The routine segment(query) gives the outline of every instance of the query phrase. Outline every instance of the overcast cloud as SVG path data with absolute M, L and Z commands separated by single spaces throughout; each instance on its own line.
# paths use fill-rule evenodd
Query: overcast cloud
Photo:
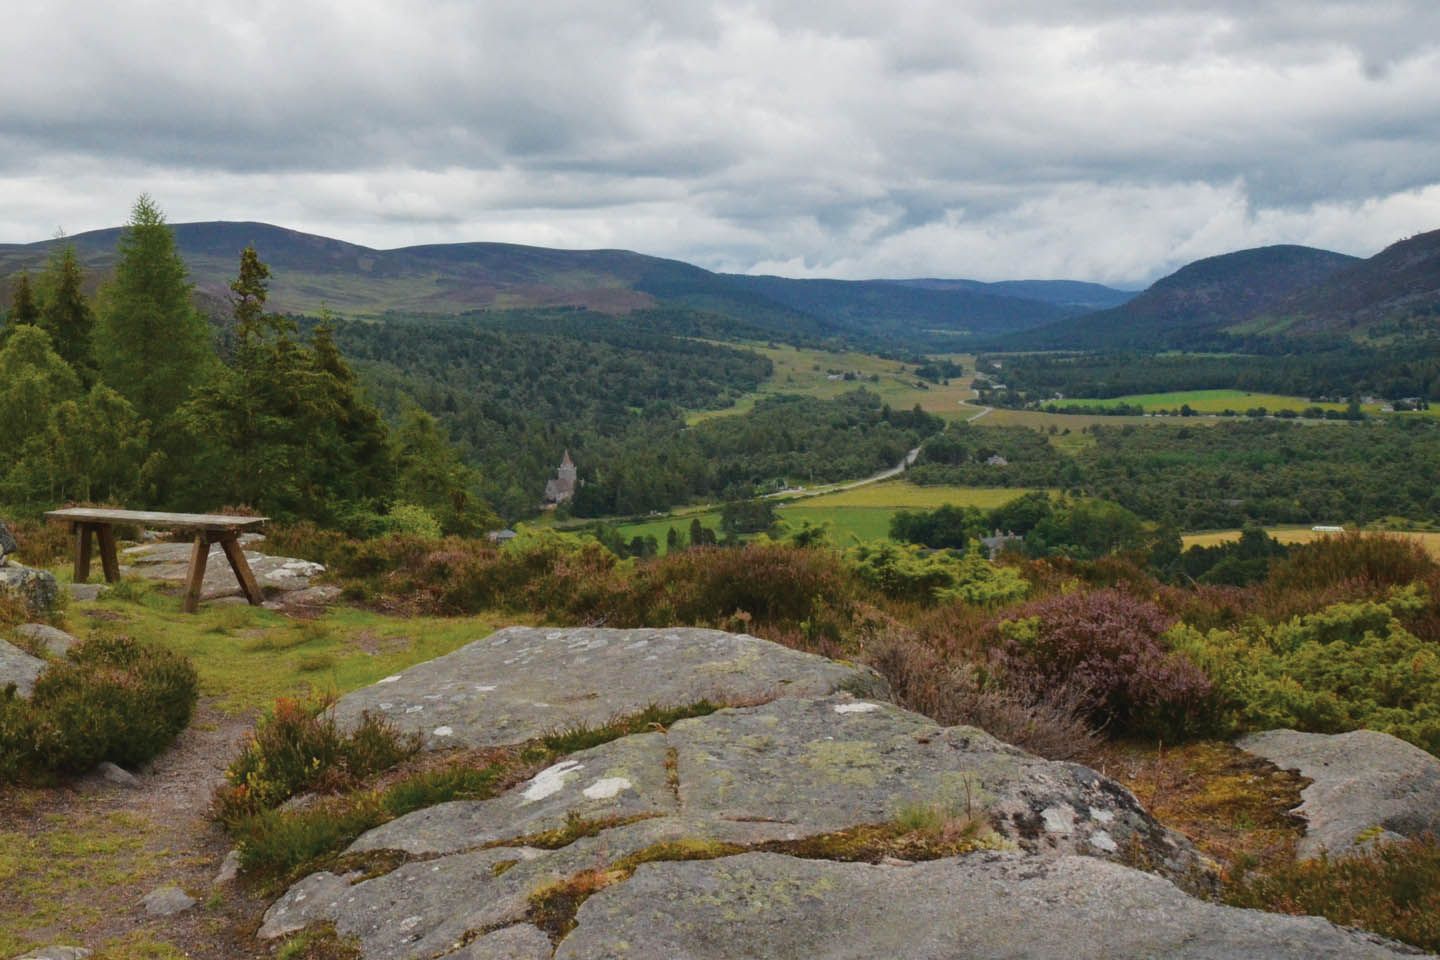
M 121 223 L 138 192 L 150 191 L 173 221 L 253 218 L 379 247 L 462 240 L 496 240 L 566 247 L 622 247 L 733 271 L 808 276 L 1064 277 L 1139 286 L 1195 258 L 1270 242 L 1304 243 L 1361 255 L 1440 224 L 1440 5 L 1430 0 L 1232 0 L 1168 4 L 1130 0 L 920 0 L 715 3 L 419 0 L 51 1 L 6 9 L 0 48 L 0 240 L 25 241 Z

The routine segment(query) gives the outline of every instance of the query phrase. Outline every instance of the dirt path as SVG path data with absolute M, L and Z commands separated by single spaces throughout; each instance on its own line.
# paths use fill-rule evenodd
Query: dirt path
M 0 792 L 0 839 L 16 868 L 16 882 L 0 884 L 0 931 L 0 957 L 14 956 L 13 950 L 59 943 L 85 946 L 95 951 L 93 960 L 193 957 L 240 960 L 268 955 L 248 936 L 264 906 L 233 883 L 216 888 L 212 882 L 230 845 L 224 835 L 206 816 L 212 791 L 253 718 L 225 714 L 202 702 L 190 726 L 167 753 L 136 775 L 135 786 L 113 784 L 92 776 L 58 788 Z M 200 902 L 194 908 L 172 918 L 150 918 L 138 902 L 153 889 L 174 883 Z

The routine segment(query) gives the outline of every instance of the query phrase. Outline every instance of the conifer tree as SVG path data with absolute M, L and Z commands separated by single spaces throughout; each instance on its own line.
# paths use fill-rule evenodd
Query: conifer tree
M 141 417 L 160 427 L 213 367 L 214 361 L 208 325 L 190 301 L 192 286 L 186 279 L 187 269 L 176 248 L 174 236 L 159 208 L 147 194 L 139 196 L 118 245 L 119 258 L 113 279 L 103 294 L 96 332 L 96 352 L 104 382 L 132 403 Z
M 11 305 L 5 316 L 5 322 L 0 327 L 0 345 L 4 344 L 17 327 L 24 325 L 36 325 L 39 319 L 39 308 L 35 298 L 34 291 L 27 271 L 22 271 L 14 281 Z
M 54 349 L 77 373 L 85 384 L 95 382 L 97 372 L 93 351 L 94 315 L 82 289 L 84 277 L 73 244 L 67 244 L 53 255 L 41 283 L 45 296 L 38 323 L 49 334 Z

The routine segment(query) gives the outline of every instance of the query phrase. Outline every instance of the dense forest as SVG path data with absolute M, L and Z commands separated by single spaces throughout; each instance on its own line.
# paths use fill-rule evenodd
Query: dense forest
M 1073 454 L 1061 453 L 1041 432 L 1019 427 L 978 427 L 958 423 L 926 445 L 908 477 L 916 483 L 1057 488 L 1119 504 L 1144 519 L 1183 530 L 1239 527 L 1248 523 L 1368 524 L 1394 518 L 1423 525 L 1440 512 L 1440 498 L 1432 479 L 1440 474 L 1440 423 L 1424 419 L 1309 427 L 1272 420 L 1223 422 L 1208 426 L 1089 427 L 1087 441 Z
M 1363 346 L 1350 341 L 1317 339 L 1285 355 L 1142 354 L 1136 353 L 989 355 L 981 357 L 978 368 L 993 371 L 992 382 L 1003 383 L 1003 389 L 985 389 L 978 383 L 985 403 L 1001 406 L 1043 405 L 1054 397 L 1103 399 L 1137 394 L 1204 389 L 1234 389 L 1344 402 L 1352 396 L 1372 396 L 1394 401 L 1415 398 L 1440 402 L 1440 339 L 1408 338 L 1397 344 Z

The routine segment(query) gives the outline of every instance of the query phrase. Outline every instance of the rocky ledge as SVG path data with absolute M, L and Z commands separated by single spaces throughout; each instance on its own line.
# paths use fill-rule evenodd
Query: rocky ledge
M 603 722 L 655 703 L 678 705 L 702 696 L 744 703 L 575 753 L 491 800 L 446 803 L 406 815 L 359 837 L 333 869 L 303 878 L 268 909 L 258 936 L 268 941 L 315 924 L 330 924 L 369 958 L 549 958 L 908 957 L 1393 956 L 1404 949 L 1316 920 L 1225 908 L 1199 899 L 1214 877 L 1188 842 L 1154 821 L 1125 788 L 1085 767 L 1039 759 L 971 727 L 942 727 L 882 700 L 883 684 L 872 673 L 746 637 L 707 631 L 532 630 L 512 628 L 343 699 L 337 708 L 347 722 L 374 708 L 425 734 L 429 749 L 514 742 L 566 724 Z

